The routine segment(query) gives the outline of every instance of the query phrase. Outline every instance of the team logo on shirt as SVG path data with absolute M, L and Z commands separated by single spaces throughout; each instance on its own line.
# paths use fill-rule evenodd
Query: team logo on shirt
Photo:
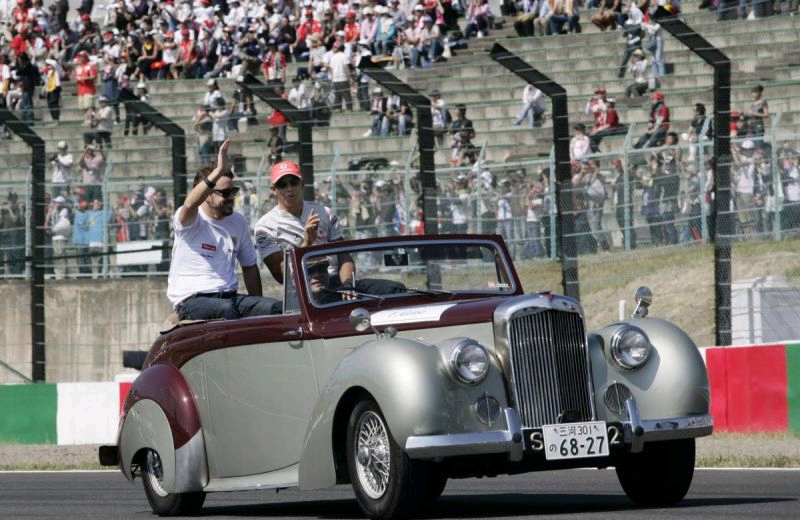
M 217 248 L 215 245 L 206 243 L 202 243 L 201 246 L 202 249 L 213 252 L 216 252 Z

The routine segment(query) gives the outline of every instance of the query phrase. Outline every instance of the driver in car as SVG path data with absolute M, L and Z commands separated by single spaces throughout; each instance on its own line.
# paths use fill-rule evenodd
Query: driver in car
M 330 274 L 329 269 L 330 263 L 326 257 L 311 258 L 307 263 L 307 274 L 308 284 L 311 291 L 314 302 L 318 304 L 328 304 L 343 300 L 346 296 L 330 288 Z

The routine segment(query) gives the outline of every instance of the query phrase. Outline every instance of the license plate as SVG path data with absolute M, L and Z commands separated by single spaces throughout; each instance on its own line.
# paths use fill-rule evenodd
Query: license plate
M 542 426 L 546 460 L 552 460 L 608 456 L 609 452 L 606 428 L 606 424 L 603 420 L 594 422 L 589 422 L 547 425 Z

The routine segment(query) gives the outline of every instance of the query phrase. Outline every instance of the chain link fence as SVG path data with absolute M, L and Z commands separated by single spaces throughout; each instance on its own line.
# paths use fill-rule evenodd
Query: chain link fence
M 610 322 L 629 312 L 632 295 L 640 284 L 654 288 L 653 314 L 677 322 L 700 346 L 714 343 L 714 198 L 711 140 L 689 141 L 673 133 L 657 148 L 634 148 L 627 137 L 622 152 L 588 155 L 572 162 L 572 212 L 578 248 L 580 291 L 590 329 Z M 729 238 L 732 263 L 732 336 L 735 344 L 780 341 L 798 337 L 799 270 L 796 259 L 800 243 L 800 177 L 798 167 L 800 136 L 782 128 L 779 113 L 765 134 L 733 139 L 731 163 L 731 206 L 720 211 L 733 213 L 736 228 Z M 69 281 L 155 278 L 163 293 L 171 248 L 172 182 L 165 173 L 134 176 L 111 161 L 95 198 L 77 188 L 62 194 L 73 231 L 59 241 L 54 233 L 57 212 L 48 216 L 50 238 L 47 278 Z M 493 163 L 480 158 L 473 166 L 438 169 L 437 224 L 441 233 L 498 233 L 506 240 L 527 290 L 562 292 L 557 232 L 555 167 L 552 158 L 516 163 Z M 338 157 L 328 172 L 316 170 L 316 200 L 332 207 L 349 239 L 425 233 L 418 196 L 419 184 L 412 163 L 413 149 L 406 164 L 392 163 L 378 156 L 351 158 L 343 168 Z M 25 230 L 31 196 L 24 183 L 0 183 L 3 204 L 0 244 L 3 277 L 10 295 L 10 283 L 27 281 L 30 238 Z M 241 189 L 236 199 L 236 210 L 246 215 L 252 225 L 275 204 L 268 180 L 269 162 L 263 159 L 257 167 L 243 170 L 236 180 Z M 5 339 L 0 359 L 9 369 L 0 369 L 0 381 L 20 378 L 13 372 L 28 373 L 29 353 L 24 307 L 19 306 Z M 144 304 L 148 311 L 122 310 L 137 317 L 127 328 L 138 327 L 138 333 L 117 332 L 127 339 L 124 348 L 144 348 L 159 330 L 166 301 L 162 294 L 158 305 Z M 74 352 L 97 334 L 81 336 L 73 331 L 90 328 L 94 316 L 83 313 L 77 322 L 64 321 L 58 333 L 48 332 L 48 351 L 66 348 L 66 337 L 77 343 L 67 349 Z M 94 379 L 97 374 L 65 369 L 81 379 Z M 81 363 L 66 356 L 60 363 Z M 51 206 L 58 194 L 51 190 Z M 124 347 L 116 341 L 114 352 Z M 141 304 L 149 296 L 137 296 Z

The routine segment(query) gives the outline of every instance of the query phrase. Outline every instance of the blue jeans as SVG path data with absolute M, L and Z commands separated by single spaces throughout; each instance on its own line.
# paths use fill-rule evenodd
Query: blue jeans
M 282 303 L 276 299 L 258 296 L 242 295 L 231 292 L 222 292 L 217 295 L 213 293 L 201 293 L 188 297 L 176 306 L 176 310 L 181 320 L 222 319 L 237 319 L 249 316 L 256 316 L 282 314 Z
M 653 77 L 658 78 L 662 78 L 665 74 L 665 66 L 663 60 L 663 36 L 659 35 L 655 37 L 655 47 L 651 53 L 653 59 L 652 70 Z
M 31 94 L 23 91 L 21 96 L 20 105 L 20 119 L 25 122 L 32 122 L 34 118 L 33 115 L 33 99 Z
M 525 107 L 523 108 L 511 124 L 518 125 L 525 119 L 527 119 L 529 128 L 533 128 L 536 126 L 541 126 L 541 115 L 546 111 L 543 109 L 539 109 L 534 103 L 530 103 Z

